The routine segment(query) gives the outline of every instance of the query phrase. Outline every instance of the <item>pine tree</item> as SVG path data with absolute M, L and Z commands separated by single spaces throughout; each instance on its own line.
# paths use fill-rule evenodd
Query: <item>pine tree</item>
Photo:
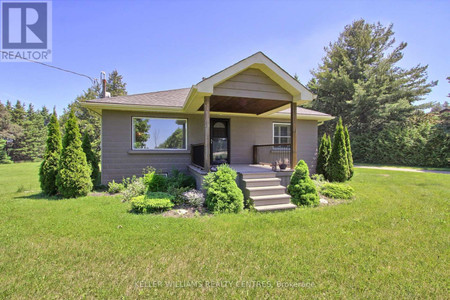
M 88 164 L 91 168 L 92 172 L 91 174 L 91 178 L 93 185 L 93 186 L 97 186 L 99 182 L 99 177 L 100 173 L 99 168 L 99 161 L 97 157 L 94 152 L 93 153 L 89 135 L 86 133 L 83 135 L 82 148 L 86 156 L 86 159 Z
M 369 132 L 378 132 L 392 122 L 402 124 L 418 109 L 413 104 L 429 93 L 436 82 L 427 80 L 427 66 L 417 65 L 408 69 L 398 66 L 402 59 L 407 44 L 403 42 L 396 45 L 392 24 L 386 27 L 379 24 L 370 24 L 362 20 L 356 20 L 352 24 L 347 25 L 336 41 L 325 48 L 325 56 L 317 69 L 312 71 L 313 78 L 308 85 L 311 90 L 317 94 L 317 99 L 313 101 L 312 108 L 335 116 L 341 116 L 344 122 L 349 126 L 353 137 Z M 319 128 L 328 133 L 332 132 L 335 122 L 327 122 Z
M 345 137 L 344 131 L 342 123 L 342 118 L 339 118 L 338 124 L 337 124 L 333 142 L 332 149 L 328 163 L 327 171 L 328 175 L 330 181 L 334 181 L 343 182 L 347 180 L 349 176 L 348 158 L 347 155 Z
M 48 131 L 48 137 L 47 137 L 45 153 L 43 162 L 41 164 L 39 172 L 39 176 L 41 188 L 44 193 L 48 195 L 54 195 L 58 193 L 58 188 L 56 184 L 56 179 L 58 171 L 61 148 L 61 134 L 58 120 L 55 111 L 54 111 L 51 117 L 50 122 L 47 127 Z
M 87 195 L 92 188 L 91 174 L 91 170 L 87 162 L 85 153 L 81 147 L 81 138 L 77 119 L 72 110 L 65 125 L 65 133 L 63 138 L 61 155 L 58 170 L 58 174 L 56 178 L 56 182 L 59 192 L 63 197 L 68 198 Z
M 344 132 L 346 147 L 348 163 L 349 174 L 348 179 L 350 179 L 353 177 L 354 171 L 353 159 L 352 154 L 350 140 L 349 134 L 347 126 L 344 127 Z
M 300 160 L 296 166 L 294 172 L 291 176 L 290 183 L 287 188 L 288 192 L 292 196 L 291 200 L 294 204 L 298 205 L 315 206 L 319 204 L 319 197 L 314 183 L 310 177 L 308 167 L 304 160 Z
M 318 152 L 316 169 L 316 173 L 324 175 L 325 178 L 327 178 L 326 174 L 326 170 L 329 157 L 330 154 L 328 144 L 328 138 L 326 132 L 322 137 Z

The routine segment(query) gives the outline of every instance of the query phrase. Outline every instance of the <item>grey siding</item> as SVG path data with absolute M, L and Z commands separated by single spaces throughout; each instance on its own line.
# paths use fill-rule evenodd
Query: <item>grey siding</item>
M 214 95 L 237 97 L 243 97 L 265 99 L 277 100 L 292 101 L 292 96 L 266 75 L 258 69 L 247 69 L 222 83 L 214 87 Z
M 186 166 L 190 163 L 190 144 L 203 142 L 202 133 L 202 115 L 194 115 L 167 114 L 144 112 L 111 111 L 105 110 L 102 114 L 102 183 L 105 184 L 112 180 L 121 181 L 123 177 L 129 177 L 133 175 L 141 175 L 144 168 L 148 166 L 152 166 L 165 172 L 169 172 L 173 167 L 182 170 L 186 170 Z M 188 122 L 188 150 L 164 151 L 154 152 L 150 154 L 143 151 L 131 151 L 132 147 L 132 117 L 147 117 L 187 118 Z
M 169 172 L 173 167 L 185 171 L 191 160 L 190 153 L 190 144 L 203 143 L 203 115 L 199 114 L 192 115 L 178 114 L 142 112 L 114 111 L 104 110 L 102 116 L 102 183 L 105 184 L 112 180 L 120 181 L 124 177 L 142 174 L 142 169 L 148 166 L 152 166 L 165 172 Z M 132 129 L 132 117 L 140 117 L 138 116 L 178 118 L 186 118 L 188 122 L 188 151 L 147 152 L 131 151 Z M 288 120 L 248 117 L 230 117 L 230 151 L 232 164 L 252 163 L 252 148 L 254 144 L 272 144 L 272 122 L 289 122 Z M 298 146 L 298 158 L 306 161 L 312 173 L 315 168 L 317 148 L 317 121 L 297 120 Z

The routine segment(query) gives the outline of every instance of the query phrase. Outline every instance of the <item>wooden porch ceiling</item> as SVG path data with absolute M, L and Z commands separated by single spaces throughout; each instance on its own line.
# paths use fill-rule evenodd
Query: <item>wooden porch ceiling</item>
M 291 102 L 289 101 L 271 100 L 263 99 L 236 97 L 224 96 L 212 95 L 210 98 L 210 111 L 215 112 L 243 113 L 258 115 L 272 110 L 288 104 Z M 204 111 L 204 106 L 202 105 L 199 109 L 199 111 Z

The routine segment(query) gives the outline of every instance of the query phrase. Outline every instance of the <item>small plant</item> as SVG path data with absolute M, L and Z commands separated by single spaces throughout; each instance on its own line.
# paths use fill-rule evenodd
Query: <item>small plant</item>
M 146 187 L 143 181 L 143 178 L 139 178 L 133 177 L 132 179 L 128 179 L 128 182 L 124 191 L 123 192 L 123 200 L 124 202 L 129 201 L 134 197 L 141 196 L 139 195 L 144 195 L 146 191 Z
M 183 194 L 191 189 L 192 188 L 186 187 L 176 187 L 172 186 L 168 188 L 168 193 L 172 195 L 174 199 L 173 198 L 173 203 L 176 205 L 180 205 L 185 203 L 186 202 L 184 196 L 183 198 Z
M 243 196 L 242 192 L 237 185 L 235 180 L 237 175 L 235 171 L 227 164 L 223 164 L 218 167 L 216 172 L 210 172 L 205 176 L 203 186 L 206 191 L 206 199 L 205 203 L 209 210 L 215 213 L 237 213 L 243 210 Z
M 181 188 L 186 188 L 195 189 L 196 187 L 196 182 L 194 177 L 183 173 L 176 169 L 173 169 L 171 173 L 167 180 L 167 184 L 170 189 L 170 187 Z
M 183 198 L 186 200 L 184 201 L 195 207 L 202 207 L 204 204 L 205 200 L 204 196 L 202 192 L 194 189 L 191 190 L 184 193 L 183 194 Z
M 122 192 L 124 189 L 125 188 L 123 184 L 119 183 L 116 183 L 114 180 L 108 183 L 108 191 L 110 194 L 114 194 Z
M 318 152 L 316 169 L 316 173 L 324 176 L 327 177 L 327 169 L 329 157 L 331 153 L 332 146 L 330 137 L 325 133 L 322 138 L 321 141 Z
M 149 192 L 166 192 L 168 188 L 167 181 L 167 177 L 164 176 L 160 174 L 158 174 L 154 171 L 147 173 L 144 176 L 144 184 L 146 185 L 148 193 Z
M 19 193 L 26 191 L 26 189 L 24 185 L 22 183 L 18 188 L 16 192 Z
M 131 202 L 131 212 L 138 213 L 146 213 L 159 212 L 171 209 L 175 205 L 171 202 L 171 198 L 169 194 L 160 192 L 155 192 L 157 193 L 152 193 L 145 195 L 138 196 L 131 199 L 130 204 Z
M 292 197 L 291 199 L 294 204 L 299 205 L 304 205 L 308 206 L 312 205 L 314 206 L 318 205 L 319 201 L 319 197 L 315 186 L 312 180 L 309 176 L 309 172 L 307 164 L 302 160 L 300 160 L 295 168 L 295 170 L 291 177 L 290 182 L 288 186 L 288 192 Z
M 325 183 L 320 189 L 320 193 L 325 196 L 328 197 L 336 199 L 351 199 L 354 195 L 354 189 L 351 187 L 345 184 L 335 183 Z

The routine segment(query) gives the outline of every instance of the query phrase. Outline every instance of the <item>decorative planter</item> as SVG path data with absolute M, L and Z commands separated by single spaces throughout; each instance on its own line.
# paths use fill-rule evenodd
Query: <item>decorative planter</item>
M 284 164 L 280 164 L 279 166 L 280 170 L 285 170 L 287 166 L 287 165 L 283 163 Z

